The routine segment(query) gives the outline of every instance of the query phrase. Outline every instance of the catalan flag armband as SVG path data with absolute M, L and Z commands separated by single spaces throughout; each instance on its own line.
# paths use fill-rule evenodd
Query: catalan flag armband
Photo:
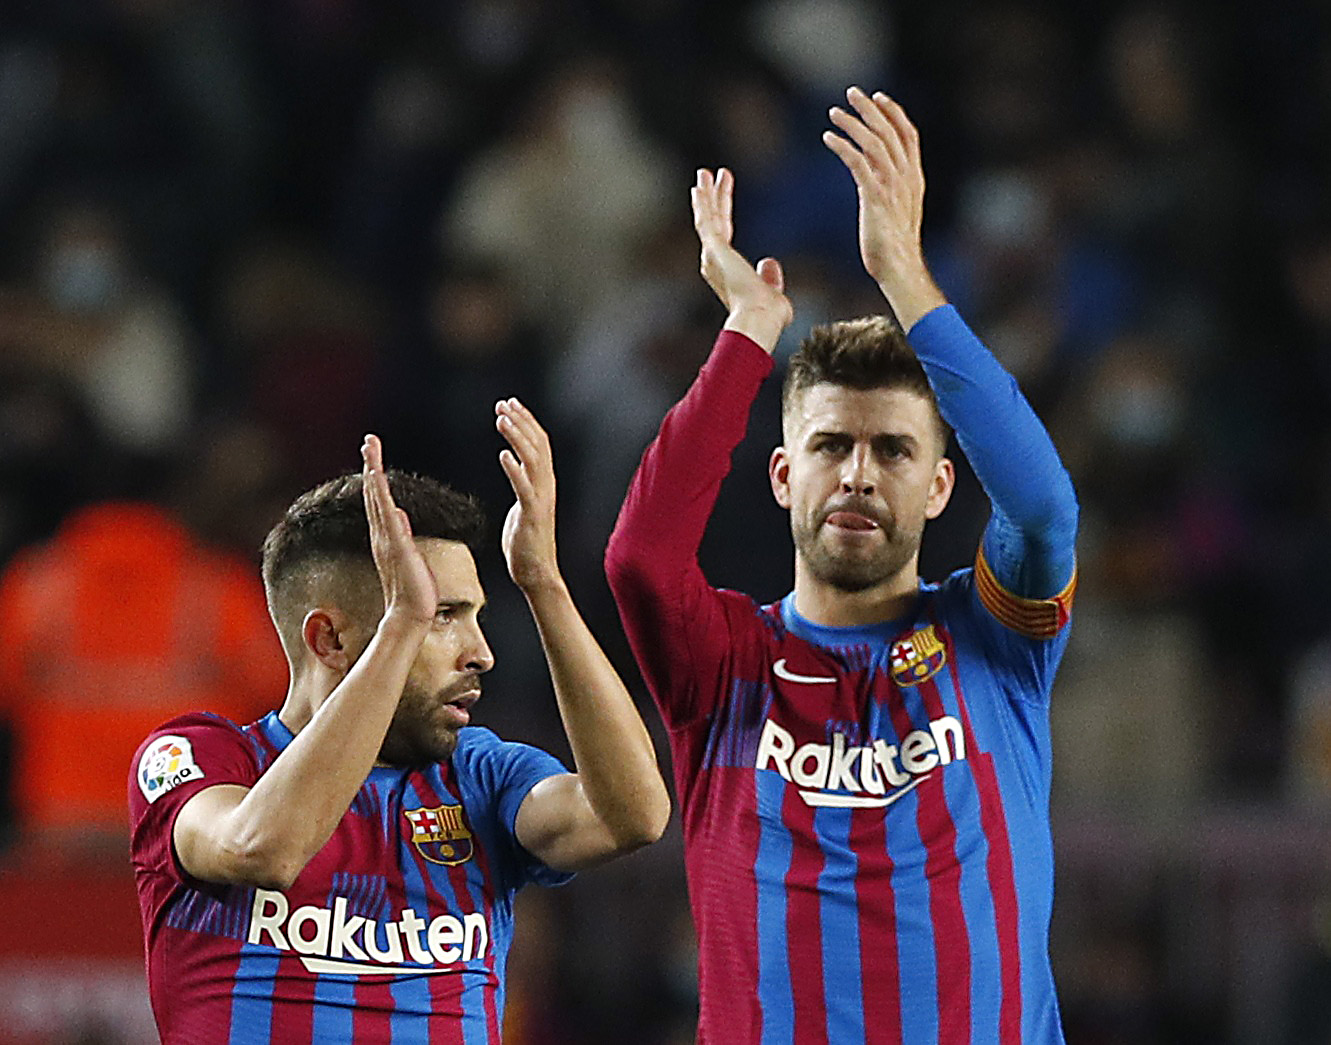
M 1006 627 L 1024 636 L 1035 639 L 1053 638 L 1068 622 L 1077 584 L 1076 568 L 1063 591 L 1049 598 L 1030 598 L 1016 595 L 1009 591 L 998 581 L 986 560 L 982 546 L 977 556 L 974 573 L 977 593 L 982 604 L 994 618 Z

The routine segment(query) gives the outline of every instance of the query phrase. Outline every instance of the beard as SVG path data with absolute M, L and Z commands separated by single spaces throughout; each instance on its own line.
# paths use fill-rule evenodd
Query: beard
M 380 749 L 379 761 L 389 766 L 418 768 L 448 760 L 457 746 L 459 728 L 443 718 L 442 706 L 466 693 L 480 693 L 480 679 L 468 676 L 441 690 L 429 692 L 408 682 L 404 689 Z
M 866 502 L 854 498 L 829 504 L 810 518 L 799 520 L 791 513 L 792 536 L 797 549 L 813 576 L 819 581 L 842 592 L 854 593 L 870 589 L 899 574 L 918 553 L 923 533 L 923 519 L 913 528 L 901 528 L 895 519 L 882 513 Z M 825 524 L 830 515 L 842 511 L 855 513 L 875 521 L 883 538 L 864 542 L 859 548 L 837 543 Z

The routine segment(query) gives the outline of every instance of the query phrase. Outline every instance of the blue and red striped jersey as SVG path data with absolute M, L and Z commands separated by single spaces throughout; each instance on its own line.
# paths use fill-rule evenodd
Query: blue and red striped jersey
M 250 1045 L 354 1042 L 494 1045 L 500 1041 L 506 957 L 511 939 L 514 894 L 527 881 L 556 885 L 568 877 L 544 866 L 522 848 L 513 832 L 518 808 L 537 781 L 566 771 L 556 758 L 526 745 L 504 742 L 483 727 L 464 727 L 451 760 L 422 769 L 374 768 L 330 839 L 286 890 L 216 885 L 193 880 L 178 864 L 171 841 L 175 817 L 192 794 L 219 783 L 252 786 L 293 737 L 274 712 L 243 728 L 212 714 L 190 714 L 165 723 L 139 747 L 130 781 L 131 851 L 145 934 L 147 971 L 152 1005 L 164 1045 Z
M 668 729 L 682 814 L 690 898 L 699 938 L 700 1041 L 712 1045 L 1054 1045 L 1063 1041 L 1048 949 L 1054 866 L 1048 812 L 1051 773 L 1048 704 L 1054 673 L 1064 649 L 1074 585 L 1075 495 L 1033 413 L 1004 425 L 1009 402 L 1029 411 L 1004 373 L 984 419 L 1013 467 L 1028 472 L 1037 499 L 1018 477 L 1003 492 L 974 564 L 937 584 L 922 584 L 906 616 L 859 629 L 826 628 L 799 617 L 792 595 L 772 606 L 708 585 L 696 560 L 701 535 L 771 359 L 743 336 L 725 332 L 687 396 L 666 417 L 631 486 L 607 554 L 607 571 L 630 642 Z M 960 438 L 975 432 L 956 402 L 975 390 L 977 342 L 950 308 L 921 320 L 926 370 Z M 1059 589 L 1036 598 L 1018 595 L 1020 577 L 1033 577 L 1037 588 L 1056 575 Z M 966 448 L 988 489 L 985 449 Z M 949 370 L 940 382 L 931 364 L 940 354 Z M 1029 523 L 1032 499 L 1043 524 Z

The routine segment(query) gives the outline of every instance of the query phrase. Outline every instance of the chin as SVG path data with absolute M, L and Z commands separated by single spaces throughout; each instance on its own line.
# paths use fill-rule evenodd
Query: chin
M 415 737 L 407 741 L 389 735 L 381 748 L 380 761 L 391 766 L 403 768 L 421 768 L 448 760 L 456 749 L 458 738 L 457 731 L 446 731 L 423 737 Z

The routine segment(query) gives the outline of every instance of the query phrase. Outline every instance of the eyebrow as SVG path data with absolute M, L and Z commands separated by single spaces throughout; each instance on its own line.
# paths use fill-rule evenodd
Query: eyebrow
M 478 603 L 468 599 L 440 599 L 437 604 L 436 611 L 442 610 L 467 611 L 475 609 L 478 615 L 486 609 L 488 605 L 484 600 Z
M 917 445 L 919 441 L 916 436 L 906 432 L 881 432 L 873 435 L 869 438 L 869 442 L 876 445 L 885 442 L 906 442 Z M 808 441 L 823 438 L 832 438 L 847 439 L 853 441 L 855 437 L 845 430 L 816 430 L 807 436 Z

